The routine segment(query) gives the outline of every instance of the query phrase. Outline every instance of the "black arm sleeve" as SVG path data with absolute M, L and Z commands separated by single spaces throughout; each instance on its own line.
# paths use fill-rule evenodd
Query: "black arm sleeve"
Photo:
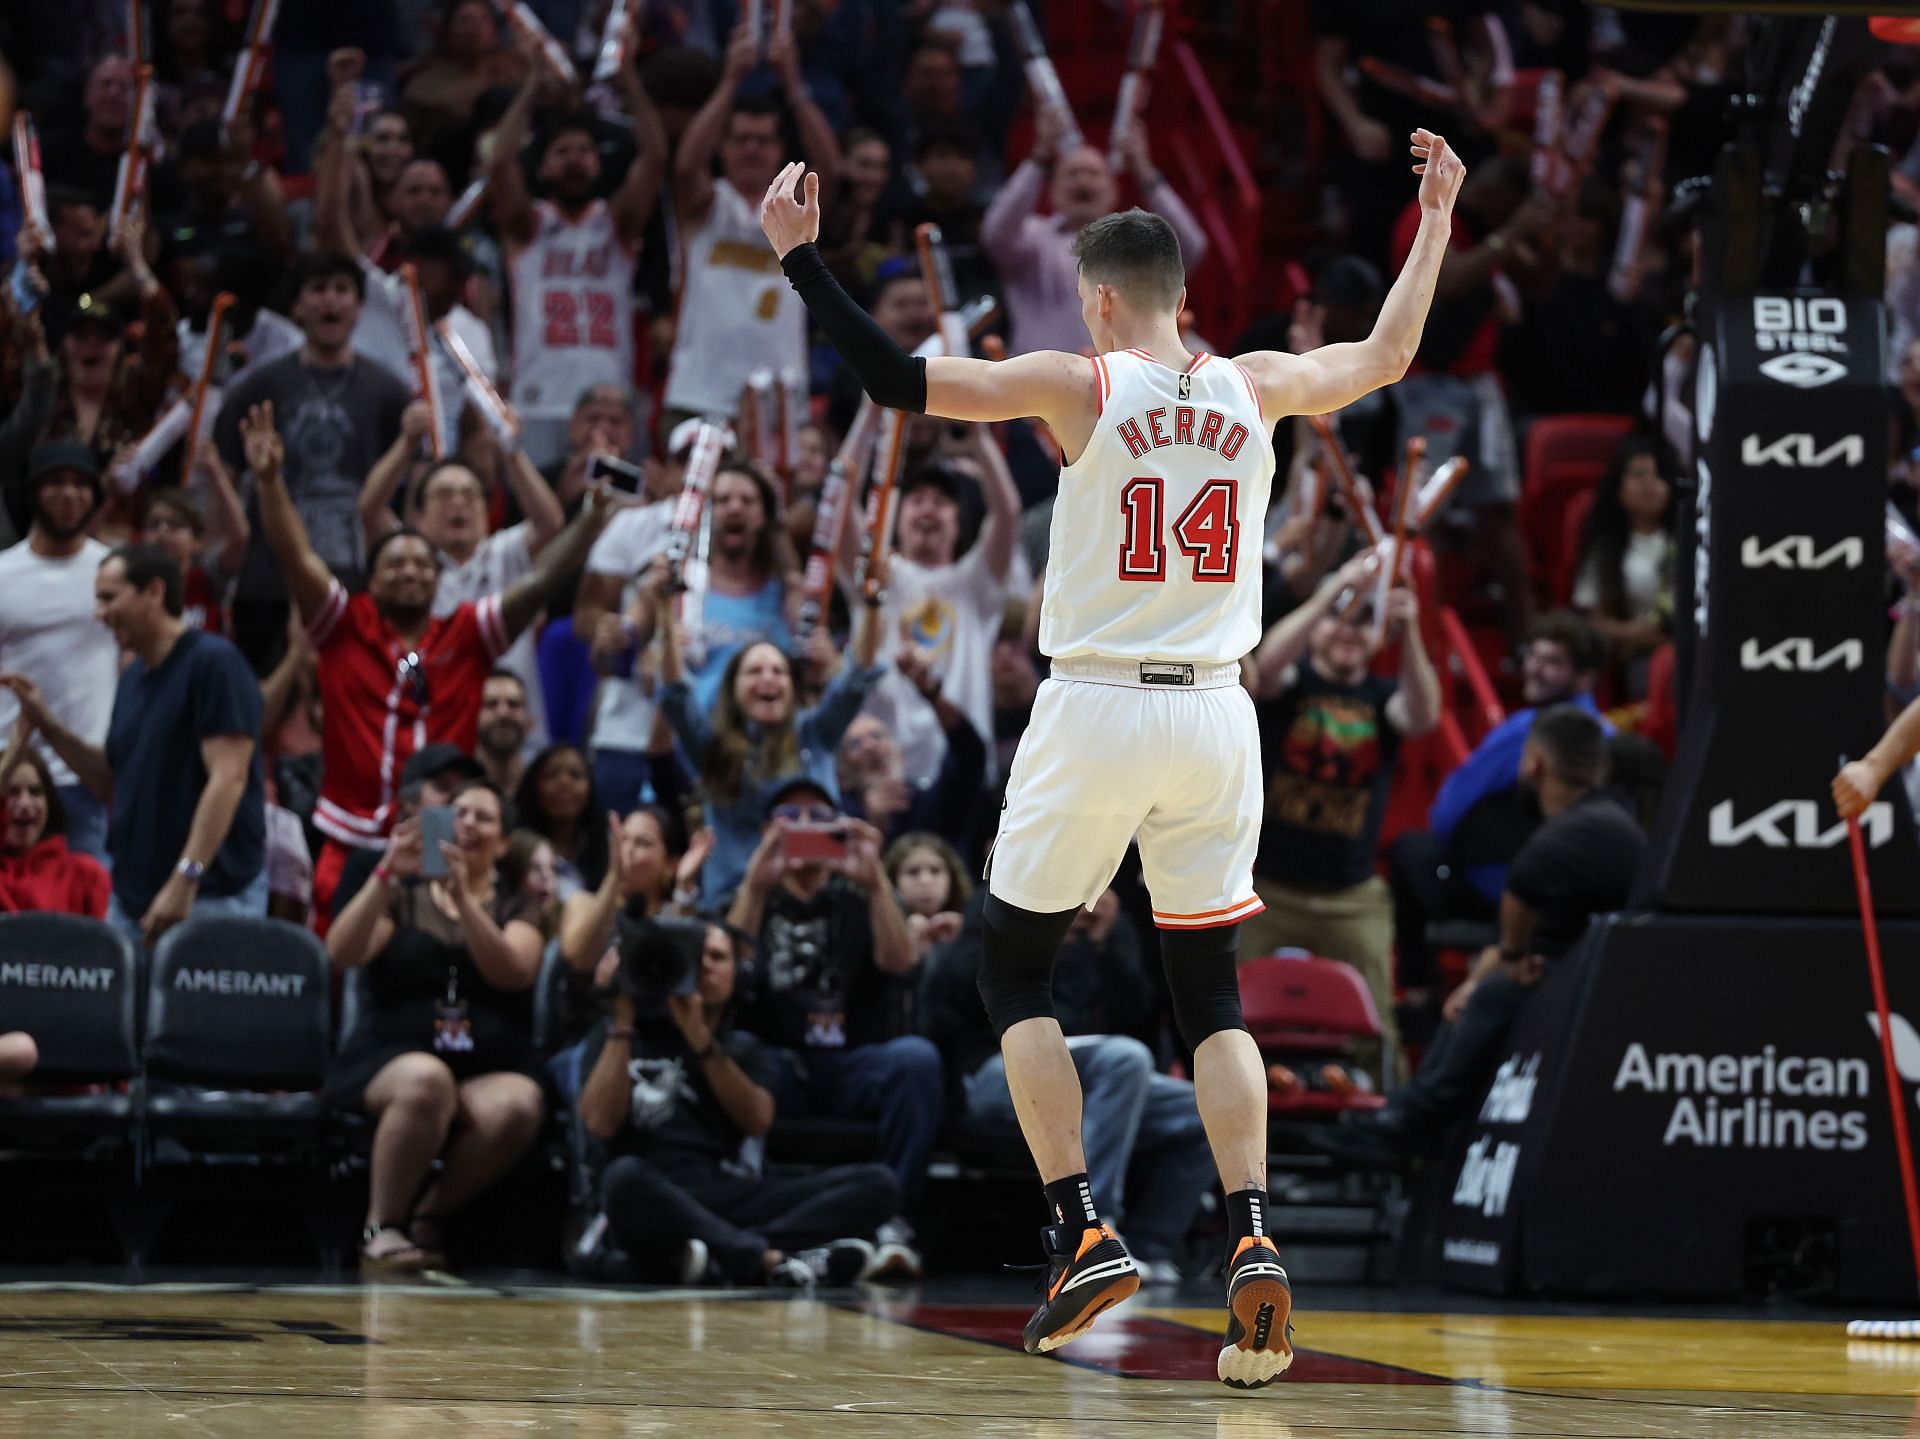
M 925 414 L 927 394 L 925 358 L 908 354 L 847 294 L 828 269 L 813 243 L 802 243 L 782 258 L 783 271 L 826 337 L 844 359 L 869 396 L 882 407 Z

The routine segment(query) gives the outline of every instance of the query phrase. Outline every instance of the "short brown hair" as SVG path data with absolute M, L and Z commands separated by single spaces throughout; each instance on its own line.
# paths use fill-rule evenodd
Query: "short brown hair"
M 1170 310 L 1185 286 L 1185 270 L 1179 240 L 1169 223 L 1159 216 L 1136 208 L 1098 218 L 1082 228 L 1072 248 L 1082 274 L 1092 281 L 1112 287 L 1139 306 Z

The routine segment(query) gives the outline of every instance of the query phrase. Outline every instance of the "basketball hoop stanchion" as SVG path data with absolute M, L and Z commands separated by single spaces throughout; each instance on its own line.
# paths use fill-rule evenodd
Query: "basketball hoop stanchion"
M 1890 1011 L 1863 838 L 1857 816 L 1846 823 L 1867 954 L 1882 1057 L 1890 1105 L 1916 1284 L 1920 1289 L 1920 1191 L 1916 1187 L 1912 1150 L 1904 1104 L 1904 1089 L 1896 1064 Z M 1920 1337 L 1920 1325 L 1910 1325 L 1914 1332 L 1897 1337 Z M 1896 1337 L 1877 1333 L 1866 1337 Z M 1849 1324 L 1850 1336 L 1856 1325 Z

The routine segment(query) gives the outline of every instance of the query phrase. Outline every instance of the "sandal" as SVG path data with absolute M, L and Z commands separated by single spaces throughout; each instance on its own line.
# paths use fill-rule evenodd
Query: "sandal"
M 447 1267 L 441 1218 L 435 1215 L 416 1213 L 408 1220 L 406 1234 L 420 1258 L 419 1268 L 443 1270 Z
M 415 1244 L 406 1231 L 395 1225 L 370 1224 L 363 1229 L 360 1265 L 363 1271 L 401 1273 L 418 1271 L 426 1267 L 429 1256 Z

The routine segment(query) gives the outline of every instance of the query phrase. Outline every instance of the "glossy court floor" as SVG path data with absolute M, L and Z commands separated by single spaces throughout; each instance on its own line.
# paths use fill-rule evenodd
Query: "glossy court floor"
M 1218 1330 L 1203 1287 L 1146 1292 L 1053 1359 L 1019 1353 L 1020 1283 L 969 1287 L 963 1299 L 876 1289 L 794 1301 L 741 1293 L 511 1287 L 450 1281 L 402 1286 L 0 1285 L 0 1439 L 191 1439 L 485 1436 L 1001 1436 L 1194 1436 L 1206 1439 L 1387 1439 L 1400 1435 L 1599 1439 L 1920 1436 L 1920 1346 L 1848 1341 L 1840 1322 L 1573 1316 L 1522 1311 L 1478 1312 L 1379 1312 L 1302 1294 L 1294 1373 L 1264 1392 L 1233 1394 L 1211 1378 Z M 1379 1293 L 1344 1292 L 1349 1303 L 1379 1305 Z

